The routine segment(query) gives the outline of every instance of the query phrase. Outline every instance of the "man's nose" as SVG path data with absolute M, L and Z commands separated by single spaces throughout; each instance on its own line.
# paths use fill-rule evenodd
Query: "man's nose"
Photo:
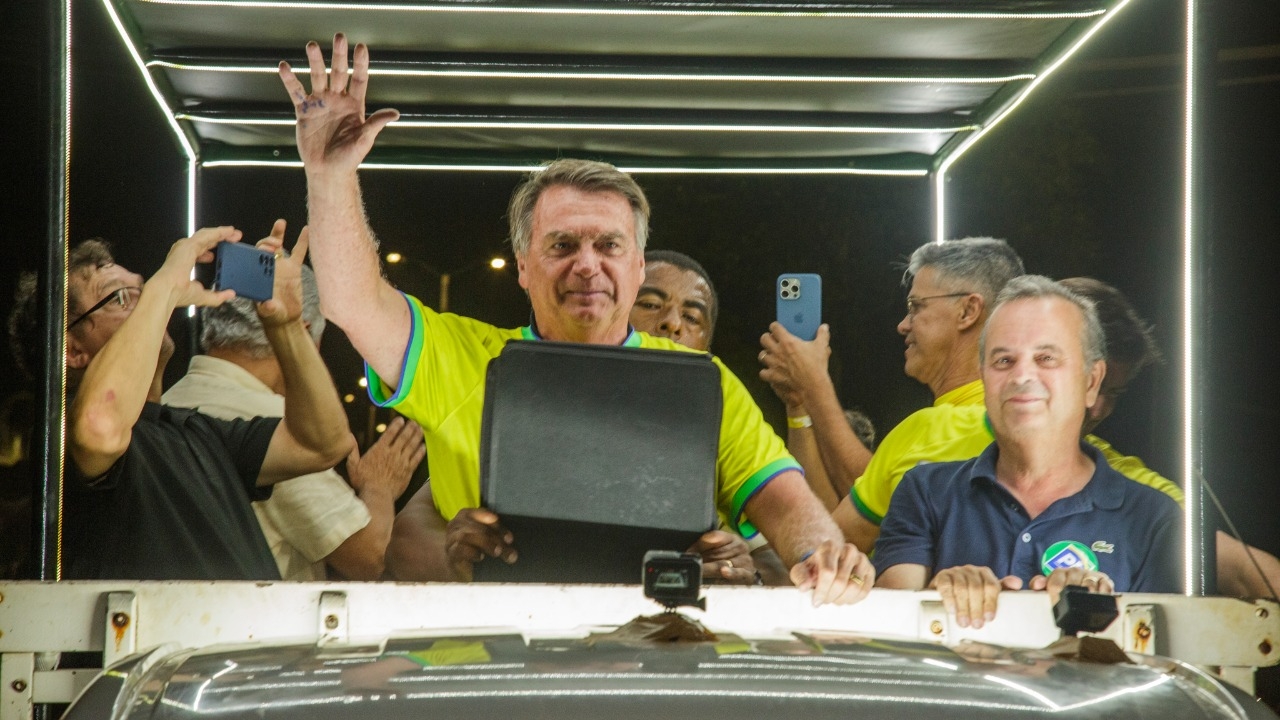
M 659 328 L 662 332 L 670 337 L 679 337 L 682 331 L 682 322 L 678 309 L 673 307 L 669 307 L 664 309 L 663 313 L 659 321 Z
M 910 330 L 911 326 L 911 314 L 906 314 L 897 326 L 897 331 L 901 336 L 906 336 Z
M 595 249 L 589 247 L 579 250 L 574 259 L 573 273 L 585 277 L 589 277 L 598 273 L 601 265 L 599 256 Z

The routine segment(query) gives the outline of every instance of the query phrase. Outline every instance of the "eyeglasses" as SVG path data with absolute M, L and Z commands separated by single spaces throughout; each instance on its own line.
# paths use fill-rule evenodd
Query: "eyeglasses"
M 97 311 L 113 304 L 117 305 L 120 311 L 127 311 L 136 305 L 142 291 L 141 287 L 121 287 L 100 300 L 70 323 L 66 328 L 69 330 Z
M 960 292 L 956 293 L 943 294 L 921 297 L 914 297 L 908 296 L 906 302 L 908 316 L 915 316 L 918 312 L 924 308 L 926 301 L 937 299 L 963 297 L 972 294 L 971 292 Z

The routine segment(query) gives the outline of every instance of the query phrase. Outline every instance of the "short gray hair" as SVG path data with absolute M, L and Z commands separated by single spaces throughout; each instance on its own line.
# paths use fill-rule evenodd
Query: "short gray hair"
M 216 307 L 204 307 L 200 309 L 202 329 L 201 336 L 201 347 L 206 352 L 213 349 L 234 350 L 245 352 L 257 359 L 273 357 L 273 351 L 267 338 L 253 301 L 247 298 L 237 297 Z M 308 324 L 311 337 L 318 343 L 324 329 L 326 321 L 320 311 L 320 300 L 314 273 L 308 265 L 302 267 L 302 285 L 303 297 L 302 320 Z
M 1023 275 L 1009 281 L 998 295 L 992 312 L 1004 305 L 1015 300 L 1056 297 L 1065 300 L 1078 308 L 1082 314 L 1084 320 L 1081 338 L 1081 344 L 1084 352 L 1086 373 L 1095 362 L 1106 360 L 1106 338 L 1093 301 L 1046 277 L 1037 275 Z M 985 358 L 987 327 L 985 325 L 980 337 L 979 358 Z
M 965 286 L 962 290 L 982 295 L 988 314 L 997 296 L 1008 281 L 1025 273 L 1022 261 L 1016 252 L 1004 240 L 988 237 L 968 237 L 944 242 L 931 242 L 917 248 L 909 258 L 903 278 L 903 286 L 909 288 L 914 277 L 925 267 L 932 267 L 939 273 L 941 281 L 949 286 Z
M 553 186 L 566 186 L 585 192 L 616 192 L 626 199 L 633 211 L 637 249 L 643 253 L 647 241 L 650 207 L 643 191 L 631 176 L 607 163 L 574 159 L 559 159 L 543 165 L 542 169 L 531 172 L 513 193 L 508 210 L 510 238 L 514 253 L 518 256 L 526 255 L 531 243 L 534 208 L 543 191 Z

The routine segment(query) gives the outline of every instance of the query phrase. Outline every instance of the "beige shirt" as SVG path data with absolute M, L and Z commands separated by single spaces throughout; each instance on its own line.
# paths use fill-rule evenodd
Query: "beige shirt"
M 324 580 L 326 576 L 324 558 L 371 521 L 368 510 L 344 479 L 332 470 L 282 481 L 276 484 L 270 499 L 252 504 L 284 581 Z M 282 417 L 284 410 L 284 399 L 247 371 L 232 362 L 198 354 L 191 359 L 188 373 L 163 395 L 162 403 L 176 407 L 192 408 L 216 418 Z

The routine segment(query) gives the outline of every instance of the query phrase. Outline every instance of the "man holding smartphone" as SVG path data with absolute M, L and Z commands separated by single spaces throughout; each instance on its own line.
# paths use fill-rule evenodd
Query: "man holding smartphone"
M 165 329 L 175 307 L 219 305 L 235 295 L 232 290 L 210 291 L 189 278 L 197 262 L 210 262 L 218 242 L 239 242 L 242 233 L 231 227 L 205 228 L 173 245 L 162 267 L 148 280 L 117 265 L 103 241 L 90 240 L 71 250 L 68 275 L 67 377 L 73 397 L 68 414 L 68 460 L 64 518 L 65 579 L 279 579 L 279 574 L 251 508 L 250 498 L 268 496 L 273 482 L 331 467 L 347 454 L 351 441 L 337 392 L 300 318 L 300 268 L 307 244 L 301 239 L 292 257 L 278 261 L 273 298 L 257 308 L 285 378 L 285 417 L 230 422 L 159 405 L 163 371 L 175 348 Z M 24 282 L 11 322 L 11 341 L 37 336 L 34 277 Z M 18 347 L 15 353 L 30 366 L 40 348 Z
M 285 62 L 279 72 L 296 110 L 298 148 L 306 169 L 315 267 L 325 314 L 345 331 L 368 365 L 371 397 L 415 419 L 426 431 L 434 501 L 448 525 L 440 539 L 456 577 L 466 579 L 472 563 L 485 558 L 517 561 L 515 540 L 495 514 L 479 506 L 478 444 L 486 365 L 509 340 L 547 340 L 678 349 L 676 344 L 634 332 L 627 321 L 643 276 L 649 202 L 630 176 L 602 163 L 562 159 L 531 175 L 512 197 L 509 216 L 520 282 L 530 295 L 534 320 L 525 328 L 506 330 L 468 319 L 434 312 L 412 297 L 401 295 L 383 277 L 374 239 L 363 214 L 357 170 L 381 129 L 399 115 L 392 109 L 365 115 L 364 98 L 369 72 L 368 48 L 356 45 L 354 72 L 348 78 L 346 37 L 334 37 L 333 67 L 328 73 L 318 43 L 307 44 L 312 89 L 308 93 Z M 813 589 L 813 602 L 855 602 L 866 596 L 873 570 L 863 553 L 844 541 L 830 516 L 809 491 L 798 468 L 738 380 L 719 361 L 724 402 L 716 494 L 722 519 L 745 530 L 757 526 L 781 554 L 798 586 Z M 584 448 L 595 439 L 582 437 Z

